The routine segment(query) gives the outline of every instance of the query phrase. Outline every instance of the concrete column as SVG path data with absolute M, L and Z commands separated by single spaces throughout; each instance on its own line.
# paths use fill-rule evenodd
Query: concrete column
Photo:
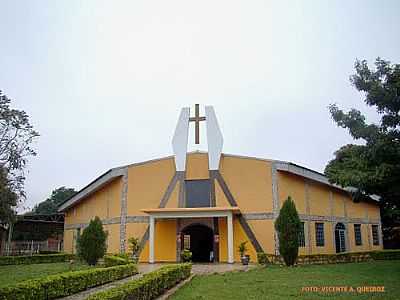
M 233 219 L 232 212 L 229 212 L 228 216 L 227 214 L 227 225 L 228 243 L 228 263 L 234 263 L 234 254 L 233 236 Z
M 149 225 L 149 263 L 154 263 L 154 237 L 155 229 L 154 231 L 155 225 L 155 220 L 153 216 L 150 216 Z

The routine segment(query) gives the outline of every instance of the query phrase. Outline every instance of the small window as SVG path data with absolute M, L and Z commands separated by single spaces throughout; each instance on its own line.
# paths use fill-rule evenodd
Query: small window
M 305 247 L 305 241 L 304 226 L 304 222 L 301 222 L 301 226 L 299 234 L 299 247 Z
M 361 224 L 354 224 L 355 243 L 357 247 L 358 246 L 362 245 L 362 237 L 361 228 Z
M 373 241 L 373 245 L 379 245 L 379 236 L 378 225 L 372 225 L 372 233 Z
M 325 243 L 324 242 L 324 223 L 315 223 L 316 241 L 316 246 L 319 247 L 323 247 Z

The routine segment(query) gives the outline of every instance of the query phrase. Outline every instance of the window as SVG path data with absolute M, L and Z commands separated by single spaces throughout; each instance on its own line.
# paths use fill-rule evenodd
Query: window
M 325 246 L 324 245 L 324 223 L 315 223 L 316 241 L 316 246 L 321 247 Z
M 211 187 L 210 180 L 206 179 L 206 180 L 185 180 L 186 200 L 186 207 L 210 207 L 210 197 Z
M 355 243 L 356 246 L 358 246 L 362 245 L 362 241 L 361 228 L 361 224 L 354 224 Z
M 301 222 L 301 226 L 299 234 L 299 247 L 305 247 L 305 241 L 304 226 L 304 222 Z
M 373 241 L 373 245 L 379 245 L 379 236 L 378 225 L 372 225 L 372 233 Z
M 183 248 L 186 249 L 190 250 L 190 235 L 184 235 L 183 244 Z

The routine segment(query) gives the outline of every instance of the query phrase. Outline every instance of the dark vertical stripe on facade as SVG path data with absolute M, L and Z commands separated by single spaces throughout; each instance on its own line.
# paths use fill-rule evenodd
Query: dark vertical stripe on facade
M 255 236 L 249 225 L 242 215 L 239 215 L 238 218 L 239 221 L 246 234 L 247 235 L 256 251 L 257 252 L 263 252 L 263 250 L 261 246 Z
M 249 225 L 242 215 L 239 215 L 238 218 L 239 221 L 246 234 L 250 240 L 254 248 L 255 248 L 257 252 L 262 252 L 263 250 L 261 246 L 255 236 Z M 229 189 L 226 183 L 221 174 L 217 171 L 216 177 L 229 203 L 233 206 L 237 206 L 237 203 Z
M 180 230 L 181 224 L 181 220 L 178 218 L 176 221 L 176 261 L 179 262 L 180 262 L 181 258 L 180 259 L 181 253 L 181 245 L 182 241 L 181 238 L 182 238 Z M 179 240 L 178 238 L 179 235 Z
M 183 172 L 175 172 L 175 173 L 170 182 L 163 196 L 160 201 L 159 208 L 165 208 L 166 205 L 181 175 L 180 173 L 185 173 Z M 149 238 L 149 226 L 148 226 L 141 240 L 140 245 L 139 256 Z
M 216 176 L 216 178 L 222 189 L 227 199 L 231 206 L 237 206 L 237 204 L 226 183 L 221 174 L 217 171 Z
M 216 201 L 215 188 L 216 172 L 218 171 L 212 170 L 209 171 L 210 181 L 210 206 L 215 207 L 216 205 Z
M 179 184 L 180 182 L 179 190 L 178 207 L 185 207 L 185 171 L 179 171 L 177 172 L 179 179 Z
M 176 172 L 170 182 L 160 202 L 159 207 L 160 208 L 164 208 L 166 205 L 175 187 L 178 180 L 178 176 L 177 172 Z

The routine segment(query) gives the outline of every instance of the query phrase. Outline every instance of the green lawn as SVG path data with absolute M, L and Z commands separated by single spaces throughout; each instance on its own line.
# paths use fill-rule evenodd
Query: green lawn
M 395 261 L 381 261 L 366 263 L 338 264 L 334 265 L 314 265 L 295 267 L 290 268 L 277 266 L 272 266 L 265 268 L 259 268 L 246 272 L 227 273 L 219 275 L 196 276 L 192 281 L 180 289 L 172 298 L 173 300 L 188 299 L 284 299 L 319 299 L 323 298 L 332 299 L 400 299 L 400 260 Z M 385 293 L 365 293 L 349 292 L 341 293 L 301 292 L 303 286 L 309 287 L 338 286 L 345 286 L 355 288 L 361 286 L 385 286 Z
M 19 265 L 0 266 L 0 287 L 1 287 L 16 283 L 24 280 L 37 278 L 52 274 L 55 274 L 69 271 L 80 270 L 90 268 L 92 268 L 87 265 L 79 263 L 75 263 L 71 268 L 70 263 L 66 262 L 64 263 L 45 263 L 41 264 Z

